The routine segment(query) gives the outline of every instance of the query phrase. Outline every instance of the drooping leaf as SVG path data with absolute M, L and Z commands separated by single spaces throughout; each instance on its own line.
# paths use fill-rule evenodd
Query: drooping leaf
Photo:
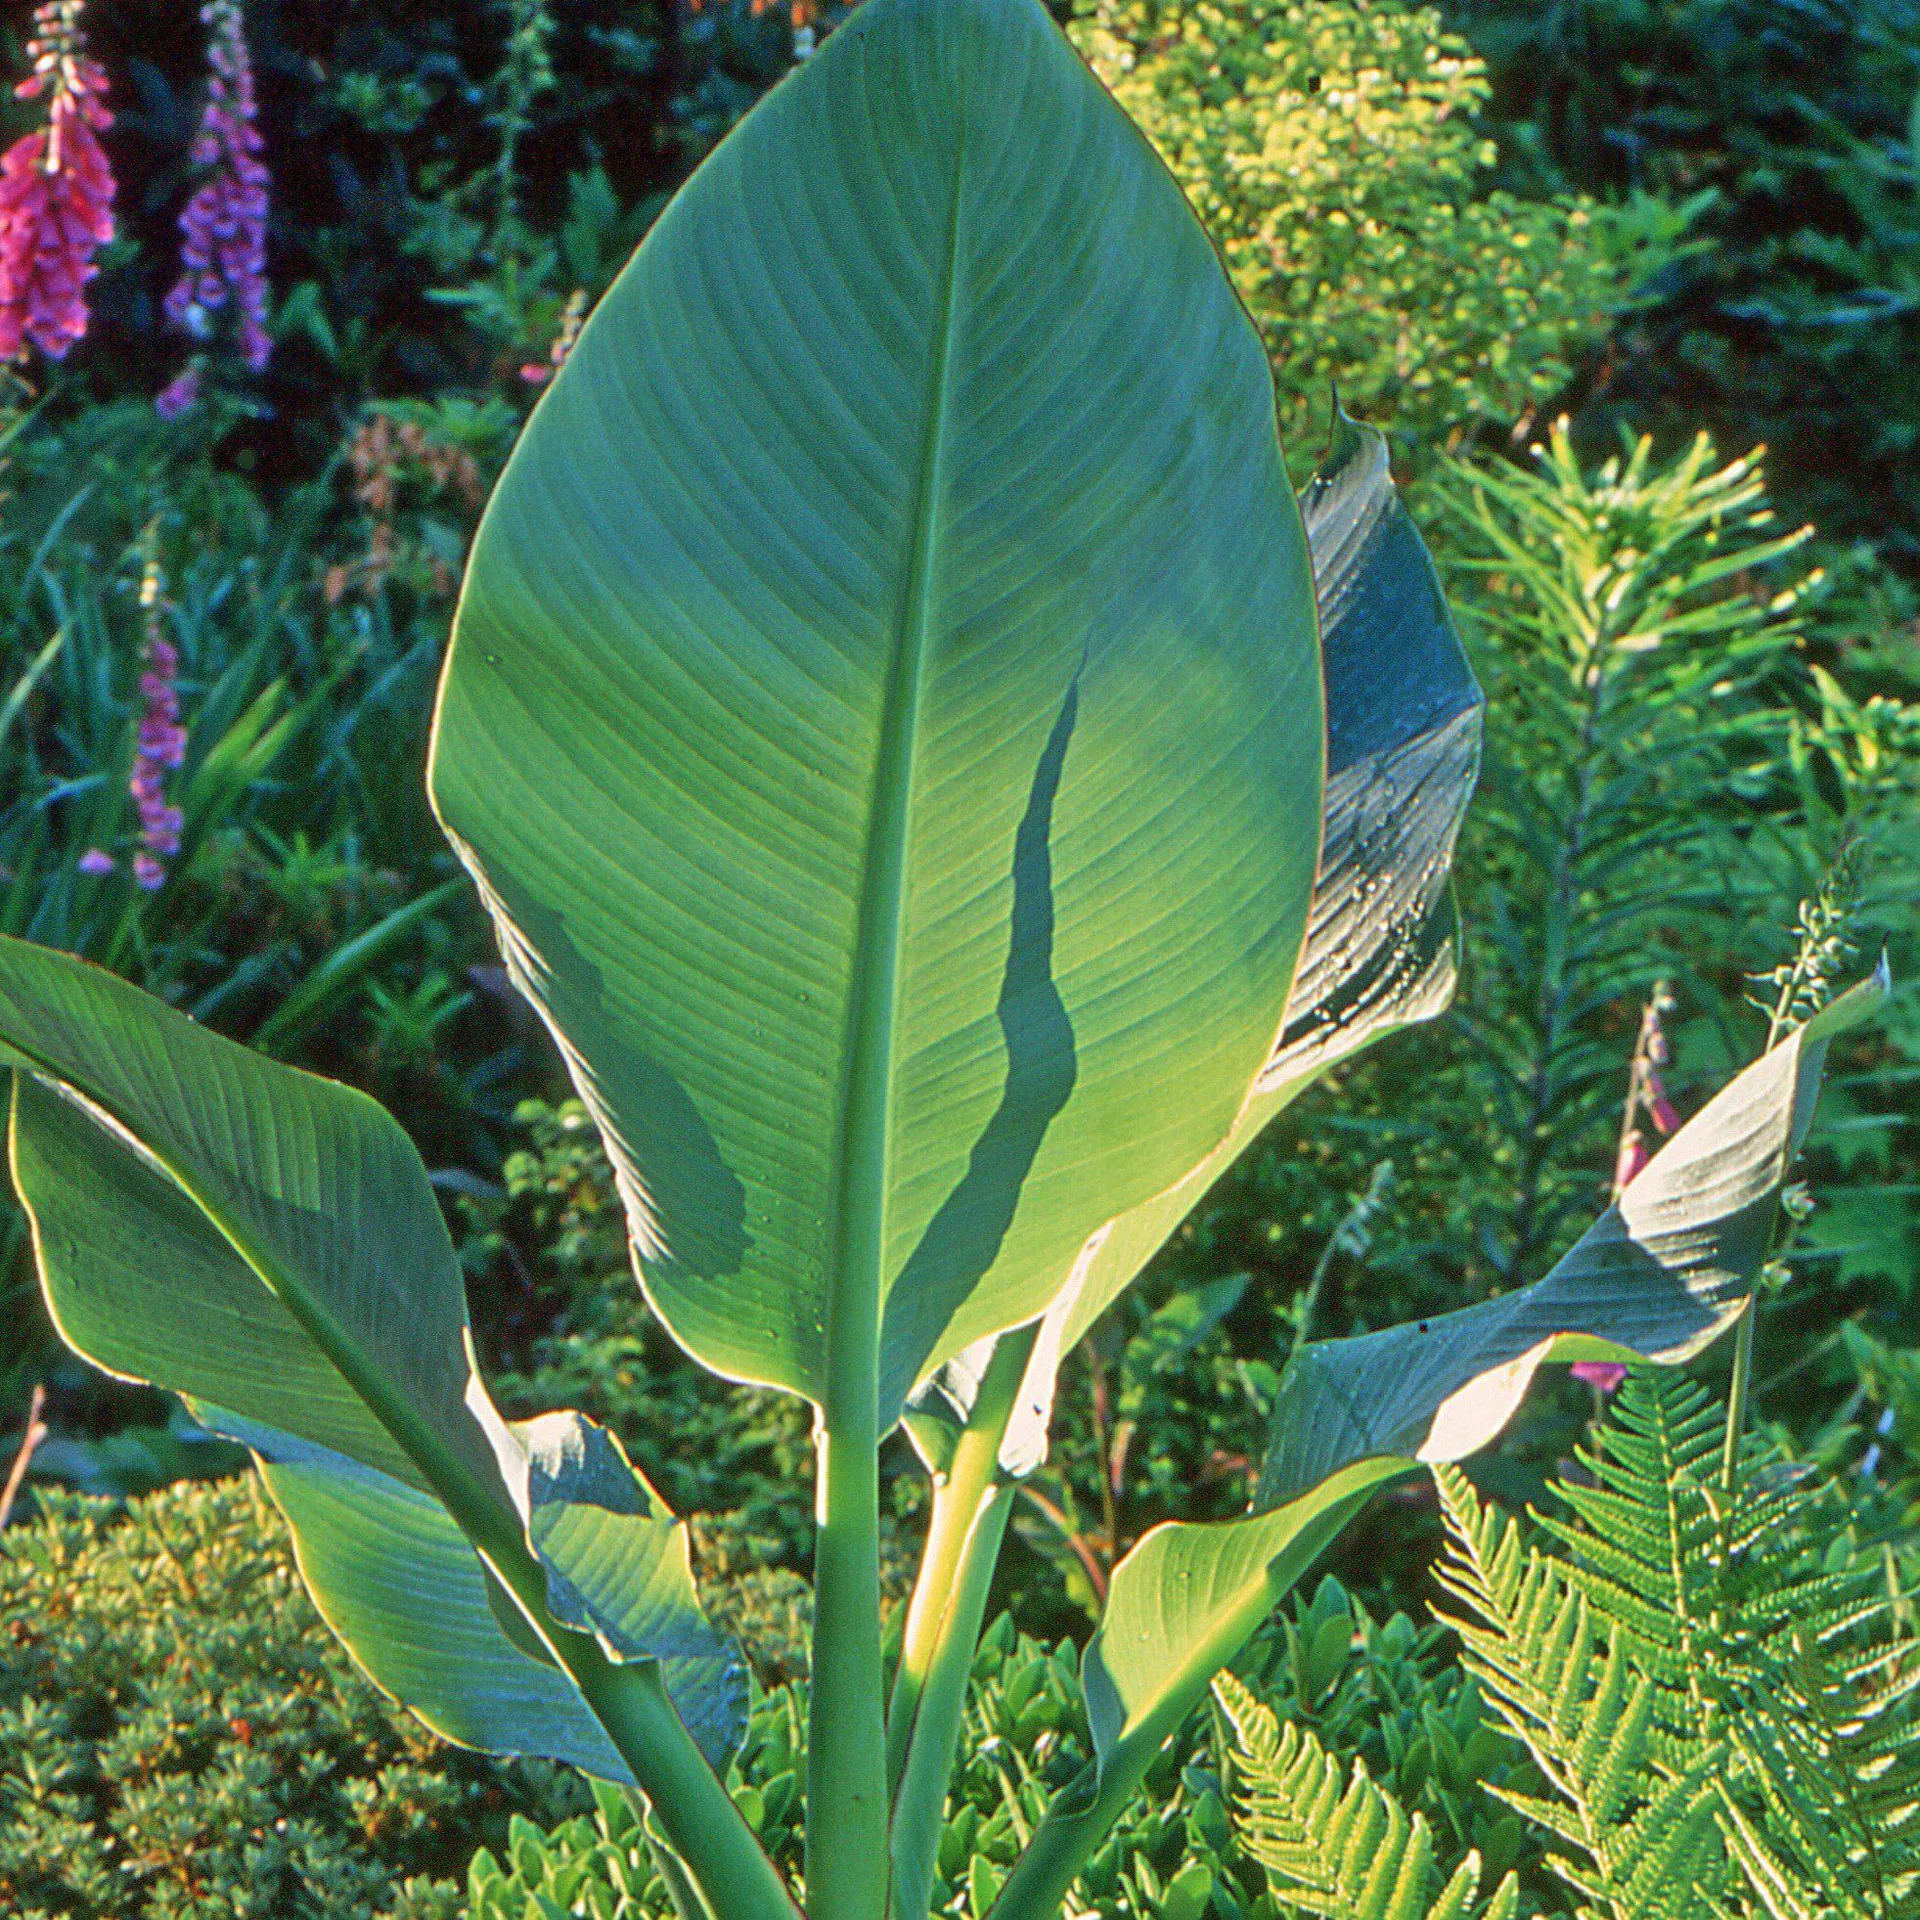
M 392 1117 L 359 1091 L 285 1068 L 209 1032 L 115 977 L 68 956 L 0 937 L 0 1064 L 17 1065 L 13 1168 L 33 1221 L 50 1312 L 67 1343 L 107 1371 L 167 1386 L 334 1451 L 425 1490 L 428 1462 L 500 1510 L 514 1509 L 491 1406 L 473 1399 L 464 1293 L 448 1232 L 416 1151 Z
M 685 1536 L 640 1481 L 622 1496 L 605 1467 L 591 1481 L 538 1472 L 474 1375 L 460 1273 L 423 1165 L 401 1129 L 365 1095 L 252 1055 L 84 961 L 0 938 L 0 1063 L 15 1066 L 9 1149 L 51 1315 L 70 1346 L 109 1371 L 181 1392 L 213 1428 L 252 1447 L 291 1524 L 318 1603 L 370 1674 L 449 1737 L 570 1760 L 613 1778 L 627 1778 L 589 1710 L 484 1569 L 464 1526 L 504 1527 L 511 1541 L 534 1531 L 551 1582 L 589 1588 L 597 1575 L 602 1514 L 614 1512 L 630 1533 L 643 1517 L 661 1570 L 640 1607 L 609 1604 L 601 1639 L 620 1658 L 656 1658 L 689 1726 L 716 1752 L 741 1720 L 740 1689 L 685 1580 Z M 571 1416 L 549 1416 L 533 1433 L 545 1461 Z M 588 1513 L 567 1513 L 577 1492 Z
M 1046 1305 L 1098 1223 L 1168 1187 L 1226 1135 L 1274 1041 L 1305 922 L 1320 821 L 1322 721 L 1307 552 L 1278 451 L 1265 359 L 1208 243 L 1177 189 L 1035 0 L 869 0 L 702 165 L 593 316 L 517 447 L 475 544 L 441 696 L 430 781 L 437 810 L 488 899 L 512 973 L 556 1034 L 615 1163 L 648 1296 L 690 1350 L 720 1371 L 826 1398 L 829 1349 L 876 1352 L 883 1424 L 929 1367 Z
M 719 1767 L 738 1741 L 747 1713 L 746 1668 L 736 1648 L 714 1631 L 701 1612 L 690 1567 L 688 1532 L 628 1460 L 616 1436 L 574 1412 L 545 1415 L 515 1428 L 529 1461 L 528 1538 L 547 1570 L 549 1604 L 562 1623 L 594 1633 L 614 1660 L 656 1659 L 684 1722 L 711 1762 Z
M 195 1402 L 205 1424 L 253 1447 L 265 1485 L 291 1525 L 298 1569 L 321 1615 L 374 1683 L 450 1741 L 490 1751 L 537 1755 L 571 1764 L 597 1777 L 631 1786 L 634 1777 L 556 1663 L 529 1650 L 527 1630 L 509 1631 L 507 1596 L 490 1592 L 481 1561 L 441 1504 L 430 1495 L 323 1448 L 307 1446 L 283 1434 Z
M 1455 987 L 1456 925 L 1450 890 L 1451 857 L 1477 769 L 1482 704 L 1421 538 L 1393 489 L 1384 437 L 1337 412 L 1328 465 L 1301 497 L 1319 604 L 1327 701 L 1328 763 L 1322 852 L 1305 942 L 1283 1024 L 1233 1126 L 1179 1182 L 1091 1235 L 1047 1314 L 1004 1454 L 1009 1470 L 1030 1471 L 1043 1457 L 1054 1366 L 1134 1277 L 1201 1196 L 1277 1114 L 1327 1068 L 1396 1029 L 1443 1011 Z M 908 1424 L 923 1452 L 949 1445 L 936 1431 L 964 1419 L 985 1360 L 986 1348 L 957 1359 L 917 1395 Z
M 1456 1460 L 1494 1437 L 1516 1406 L 1533 1372 L 1544 1358 L 1684 1358 L 1725 1328 L 1748 1296 L 1765 1257 L 1780 1190 L 1812 1115 L 1821 1065 L 1832 1035 L 1871 1013 L 1887 992 L 1884 967 L 1747 1069 L 1669 1140 L 1628 1189 L 1545 1279 L 1514 1294 L 1426 1322 L 1300 1349 L 1283 1375 L 1270 1446 L 1248 1518 L 1212 1524 L 1167 1523 L 1150 1531 L 1114 1571 L 1105 1614 L 1082 1665 L 1099 1764 L 1144 1730 L 1169 1730 L 1208 1676 L 1233 1655 L 1284 1588 L 1380 1485 L 1423 1460 Z
M 1889 989 L 1884 965 L 1745 1070 L 1674 1135 L 1542 1281 L 1440 1317 L 1346 1340 L 1311 1343 L 1295 1355 L 1282 1379 L 1260 1497 L 1285 1500 L 1351 1460 L 1376 1453 L 1438 1461 L 1462 1458 L 1495 1437 L 1517 1406 L 1539 1364 L 1550 1359 L 1683 1361 L 1719 1335 L 1740 1312 L 1764 1262 L 1786 1174 L 1810 1124 L 1826 1051 L 1833 1035 L 1874 1013 Z

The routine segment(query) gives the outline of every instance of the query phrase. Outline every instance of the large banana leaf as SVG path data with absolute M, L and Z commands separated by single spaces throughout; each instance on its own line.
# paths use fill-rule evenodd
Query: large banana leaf
M 1496 1300 L 1377 1334 L 1307 1345 L 1290 1362 L 1277 1400 L 1273 1433 L 1250 1516 L 1212 1525 L 1173 1523 L 1152 1530 L 1116 1569 L 1101 1626 L 1085 1653 L 1085 1679 L 1095 1743 L 1103 1765 L 1140 1730 L 1164 1729 L 1236 1650 L 1301 1566 L 1301 1542 L 1326 1540 L 1363 1502 L 1367 1489 L 1418 1461 L 1457 1460 L 1497 1435 L 1541 1361 L 1554 1358 L 1685 1359 L 1726 1327 L 1744 1306 L 1765 1257 L 1783 1182 L 1810 1120 L 1831 1036 L 1873 1011 L 1887 991 L 1884 967 L 1744 1071 L 1670 1139 L 1621 1197 L 1541 1281 Z
M 916 1378 L 978 1337 L 1041 1311 L 1097 1225 L 1182 1179 L 1230 1130 L 1271 1051 L 1303 932 L 1319 836 L 1323 724 L 1309 562 L 1278 450 L 1265 358 L 1202 231 L 1160 165 L 1034 0 L 869 0 L 704 163 L 602 303 L 521 438 L 475 542 L 441 694 L 429 784 L 440 816 L 487 897 L 513 976 L 551 1026 L 612 1153 L 647 1294 L 682 1342 L 716 1370 L 829 1400 L 830 1353 L 890 1425 Z
M 543 1566 L 558 1620 L 592 1630 L 615 1659 L 657 1659 L 685 1720 L 714 1754 L 730 1743 L 745 1705 L 737 1667 L 698 1614 L 680 1529 L 630 1468 L 621 1489 L 605 1441 L 571 1416 L 552 1416 L 516 1433 L 501 1420 L 473 1371 L 461 1275 L 423 1165 L 399 1126 L 365 1095 L 252 1055 L 82 960 L 0 938 L 0 1065 L 15 1067 L 9 1149 L 50 1311 L 66 1341 L 105 1370 L 186 1393 L 207 1423 L 252 1447 L 294 1530 L 299 1557 L 322 1611 L 373 1677 L 450 1738 L 571 1760 L 614 1779 L 628 1777 L 594 1718 L 469 1543 L 482 1535 L 526 1546 Z M 643 1546 L 646 1581 L 610 1579 L 614 1549 L 632 1563 Z
M 1392 486 L 1384 437 L 1336 412 L 1328 462 L 1301 499 L 1315 577 L 1326 685 L 1328 761 L 1322 852 L 1305 941 L 1286 1012 L 1266 1062 L 1228 1133 L 1178 1182 L 1091 1235 L 1043 1322 L 1002 1454 L 1005 1471 L 1028 1472 L 1042 1460 L 1057 1362 L 1135 1276 L 1187 1212 L 1276 1115 L 1326 1069 L 1402 1026 L 1433 1017 L 1446 1006 L 1454 989 L 1457 938 L 1450 884 L 1451 858 L 1477 770 L 1482 704 L 1423 543 Z M 951 1361 L 915 1398 L 908 1427 L 932 1465 L 951 1442 L 943 1437 L 969 1410 L 991 1341 Z

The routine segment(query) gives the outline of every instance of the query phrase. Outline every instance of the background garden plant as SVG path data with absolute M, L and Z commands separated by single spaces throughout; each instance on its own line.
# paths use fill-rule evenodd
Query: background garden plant
M 791 22 L 741 5 L 668 20 L 607 89 L 601 21 L 522 9 L 492 25 L 476 15 L 449 56 L 485 85 L 447 91 L 454 65 L 414 61 L 409 23 L 383 41 L 346 42 L 338 95 L 283 58 L 279 22 L 248 16 L 275 185 L 276 355 L 266 374 L 275 417 L 249 416 L 247 370 L 224 360 L 174 440 L 158 437 L 146 400 L 180 364 L 177 335 L 140 371 L 142 324 L 124 294 L 149 267 L 156 303 L 174 273 L 172 220 L 192 189 L 143 186 L 166 123 L 143 115 L 176 84 L 184 155 L 200 43 L 187 33 L 169 70 L 129 68 L 115 19 L 89 20 L 124 114 L 110 145 L 130 237 L 95 288 L 96 331 L 69 364 L 132 402 L 80 410 L 72 380 L 15 436 L 8 524 L 24 574 L 8 744 L 38 755 L 17 819 L 44 848 L 14 898 L 59 902 L 67 873 L 96 884 L 116 967 L 200 1007 L 205 1020 L 369 1086 L 398 1109 L 434 1167 L 509 1412 L 578 1403 L 606 1417 L 675 1507 L 746 1504 L 741 1520 L 695 1533 L 710 1569 L 771 1556 L 715 1617 L 785 1624 L 748 1642 L 770 1685 L 795 1678 L 810 1544 L 805 1403 L 695 1375 L 632 1291 L 600 1159 L 535 1136 L 575 1236 L 554 1250 L 547 1208 L 492 1186 L 515 1099 L 557 1093 L 418 801 L 422 708 L 472 512 L 542 371 L 565 357 L 576 285 L 596 294 L 676 172 L 794 52 Z M 1667 1086 L 1684 1113 L 1760 1044 L 1743 977 L 1792 963 L 1776 931 L 1848 847 L 1850 977 L 1904 924 L 1911 790 L 1897 577 L 1826 543 L 1701 576 L 1630 551 L 1675 514 L 1713 554 L 1786 531 L 1712 512 L 1713 455 L 1682 473 L 1656 448 L 1606 478 L 1580 423 L 1529 501 L 1481 457 L 1458 477 L 1459 518 L 1418 496 L 1492 705 L 1492 767 L 1460 858 L 1468 911 L 1464 1018 L 1427 1028 L 1414 1089 L 1391 1047 L 1351 1063 L 1252 1151 L 1094 1335 L 1111 1368 L 1127 1328 L 1142 1342 L 1103 1410 L 1097 1372 L 1068 1357 L 1044 1484 L 1102 1577 L 1154 1520 L 1225 1517 L 1242 1504 L 1293 1340 L 1434 1313 L 1545 1266 L 1604 1198 L 1633 1028 L 1658 978 L 1678 979 Z M 1760 1412 L 1820 1461 L 1866 1465 L 1897 1512 L 1897 1432 L 1849 1439 L 1897 1390 L 1900 1297 L 1912 1274 L 1906 1027 L 1898 1002 L 1879 1039 L 1851 1041 L 1812 1165 L 1814 1211 L 1771 1276 L 1755 1383 Z M 1582 641 L 1502 552 L 1556 558 L 1571 514 L 1594 552 L 1703 625 L 1622 657 L 1622 738 L 1687 742 L 1644 818 L 1715 864 L 1715 897 L 1670 909 L 1675 851 L 1610 817 L 1558 923 L 1531 905 L 1565 814 L 1549 785 L 1570 761 L 1545 659 Z M 222 817 L 149 896 L 133 885 L 132 728 L 142 575 L 157 556 L 182 652 L 181 709 L 192 741 L 208 666 L 257 635 L 252 671 L 308 704 L 313 730 L 277 733 Z M 405 216 L 445 241 L 459 299 L 408 309 L 407 253 L 350 248 L 373 272 L 299 278 L 313 236 L 391 218 L 395 200 L 319 205 L 309 160 L 330 152 L 357 168 L 377 149 L 415 183 Z M 149 1481 L 221 1448 L 169 1435 L 167 1406 L 57 1370 L 49 1464 L 103 1486 L 135 1456 Z M 1194 1863 L 1178 1899 L 1266 1898 L 1175 1763 L 1191 1732 L 1154 1766 L 1143 1811 L 1177 1813 Z M 1143 1909 L 1169 1899 L 1183 1854 L 1129 1820 L 1078 1895 Z M 1431 1522 L 1397 1502 L 1343 1562 L 1382 1607 L 1409 1606 Z M 1539 1487 L 1591 1398 L 1537 1391 L 1485 1484 Z M 901 1452 L 883 1462 L 877 1548 L 883 1594 L 905 1598 L 926 1485 Z M 1482 185 L 1454 160 L 1457 105 L 1430 138 L 1394 144 L 1408 207 L 1470 208 Z M 1289 84 L 1257 99 L 1283 138 L 1341 145 L 1342 123 L 1307 116 L 1340 61 L 1273 53 Z M 661 161 L 576 144 L 608 101 L 662 100 L 682 86 Z M 992 1598 L 1053 1634 L 1085 1626 L 1042 1560 L 1010 1551 Z M 1369 111 L 1428 113 L 1420 47 L 1451 61 L 1432 14 L 1394 12 L 1408 80 L 1373 92 Z M 961 1886 L 936 1859 L 935 1897 L 979 1910 L 1016 1851 L 1023 1814 L 965 1842 L 986 1863 Z M 1572 1092 L 1543 1143 L 1495 1089 L 1535 1056 Z M 74 644 L 49 617 L 54 576 L 94 623 L 88 676 L 56 679 Z M 1551 1196 L 1530 1259 L 1515 1260 L 1503 1220 L 1512 1180 Z M 1297 17 L 1249 7 L 1203 30 L 1275 49 Z M 1603 336 L 1599 392 L 1624 378 L 1645 323 L 1627 314 Z M 1494 383 L 1455 443 L 1493 446 L 1518 392 Z M 1383 419 L 1411 397 L 1367 384 L 1358 347 L 1325 358 Z M 1751 675 L 1721 639 L 1769 576 Z M 1456 424 L 1441 400 L 1421 446 L 1398 416 L 1400 454 L 1427 467 Z M 1172 61 L 1155 83 L 1176 127 L 1205 77 Z M 1644 200 L 1622 230 L 1685 245 L 1679 195 L 1671 218 Z M 1544 1052 L 1537 977 L 1555 967 L 1570 1008 Z M 22 1341 L 7 1354 L 21 1391 L 50 1368 L 46 1347 Z M 1025 1540 L 1067 1540 L 1025 1493 L 1011 1515 Z M 385 346 L 326 359 L 368 315 L 384 312 Z M 690 1420 L 717 1444 L 662 1445 L 662 1420 Z M 1436 301 L 1431 366 L 1478 364 L 1443 352 L 1450 309 Z M 403 366 L 447 396 L 391 400 Z M 123 860 L 120 878 L 77 873 L 92 846 Z M 1706 733 L 1685 718 L 1704 693 L 1730 724 Z M 1353 281 L 1351 342 L 1379 323 Z M 1039 1767 L 1049 1790 L 1073 1773 L 1064 1746 Z M 127 121 L 124 71 L 141 72 L 143 113 Z M 110 1430 L 131 1415 L 149 1437 L 128 1448 Z M 37 933 L 96 953 L 103 934 Z M 1507 513 L 1505 549 L 1474 529 Z M 1447 285 L 1430 239 L 1414 263 Z M 1465 343 L 1485 316 L 1456 301 Z M 399 305 L 363 301 L 382 274 Z M 1593 326 L 1563 334 L 1570 367 Z

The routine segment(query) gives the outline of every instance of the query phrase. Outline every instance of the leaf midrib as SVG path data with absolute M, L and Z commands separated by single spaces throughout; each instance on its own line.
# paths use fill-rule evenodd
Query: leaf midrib
M 893 1089 L 908 841 L 923 672 L 926 658 L 937 529 L 937 493 L 950 412 L 950 372 L 965 150 L 957 134 L 942 272 L 922 423 L 907 573 L 895 626 L 868 812 L 849 995 L 834 1203 L 831 1219 L 825 1309 L 825 1427 L 860 1446 L 878 1439 L 878 1364 Z

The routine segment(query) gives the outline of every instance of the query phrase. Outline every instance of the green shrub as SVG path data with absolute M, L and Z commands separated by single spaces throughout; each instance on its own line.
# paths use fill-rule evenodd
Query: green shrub
M 1402 456 L 1485 426 L 1503 429 L 1552 398 L 1656 259 L 1633 222 L 1582 196 L 1529 200 L 1485 188 L 1483 174 L 1495 155 L 1473 120 L 1489 92 L 1483 65 L 1429 7 L 1315 0 L 1080 0 L 1074 34 L 1085 55 L 1160 151 L 1218 243 L 1274 361 L 1283 439 L 1301 455 L 1319 443 L 1330 379 L 1357 414 L 1390 431 Z
M 983 1635 L 974 1661 L 962 1762 L 948 1800 L 932 1911 L 956 1920 L 983 1920 L 994 1894 L 1052 1793 L 1075 1777 L 1091 1751 L 1078 1682 L 1079 1650 L 1065 1639 L 1050 1646 L 1021 1633 L 1003 1613 Z M 1258 1887 L 1234 1863 L 1223 1786 L 1205 1733 L 1200 1747 L 1175 1741 L 1156 1764 L 1145 1794 L 1092 1859 L 1075 1888 L 1074 1912 L 1196 1920 L 1210 1908 L 1222 1920 L 1242 1920 Z M 664 1920 L 673 1912 L 630 1804 L 618 1791 L 595 1784 L 595 1809 L 542 1830 L 527 1820 L 516 1820 L 505 1848 L 486 1847 L 473 1860 L 468 1886 L 471 1920 L 525 1920 L 529 1914 L 576 1913 L 602 1920 Z M 745 1742 L 728 1773 L 729 1787 L 776 1862 L 798 1877 L 802 1852 L 798 1821 L 806 1759 L 806 1690 L 796 1683 L 757 1696 Z
M 125 1507 L 54 1491 L 42 1495 L 40 1516 L 0 1534 L 0 1912 L 39 1920 L 452 1920 L 456 1876 L 479 1839 L 501 1840 L 511 1812 L 550 1820 L 579 1808 L 585 1793 L 569 1771 L 543 1762 L 501 1762 L 447 1747 L 374 1690 L 319 1619 L 291 1565 L 284 1525 L 252 1475 L 218 1484 L 176 1488 Z
M 1617 341 L 1595 400 L 1643 426 L 1688 434 L 1704 424 L 1741 446 L 1762 439 L 1772 448 L 1783 503 L 1837 537 L 1873 541 L 1910 575 L 1920 563 L 1920 504 L 1910 480 L 1920 435 L 1920 164 L 1911 118 L 1920 76 L 1920 5 L 1911 0 L 1595 0 L 1447 0 L 1447 18 L 1485 56 L 1494 77 L 1507 180 L 1531 192 L 1567 185 L 1605 194 L 1635 188 L 1705 197 L 1700 246 L 1661 279 L 1644 322 Z

